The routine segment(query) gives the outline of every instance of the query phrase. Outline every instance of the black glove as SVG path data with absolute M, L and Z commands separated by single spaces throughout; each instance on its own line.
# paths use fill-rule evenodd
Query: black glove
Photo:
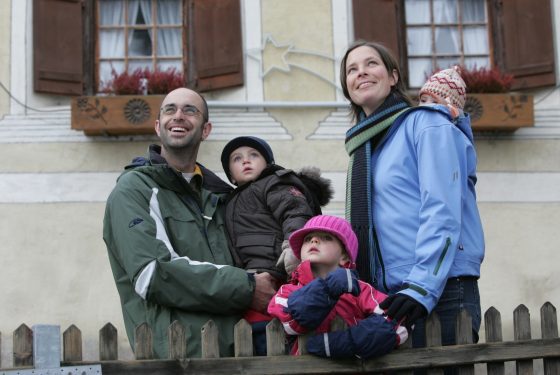
M 409 329 L 417 319 L 427 316 L 427 311 L 424 306 L 413 298 L 405 294 L 398 293 L 388 297 L 378 305 L 381 309 L 385 310 L 387 316 L 397 322 L 401 322 Z

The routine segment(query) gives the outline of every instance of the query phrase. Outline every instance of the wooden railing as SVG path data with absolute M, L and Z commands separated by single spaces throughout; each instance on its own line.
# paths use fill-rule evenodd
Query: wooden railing
M 502 342 L 501 314 L 494 308 L 488 309 L 484 315 L 486 343 L 472 344 L 471 318 L 464 310 L 457 318 L 457 329 L 458 345 L 442 347 L 439 320 L 433 313 L 426 322 L 427 348 L 400 348 L 384 356 L 367 360 L 356 359 L 334 360 L 320 358 L 305 354 L 298 356 L 286 355 L 284 330 L 279 320 L 273 320 L 267 327 L 267 357 L 253 357 L 251 326 L 243 319 L 235 326 L 235 357 L 220 358 L 217 339 L 219 332 L 211 320 L 202 328 L 202 358 L 185 358 L 186 348 L 185 329 L 176 321 L 169 328 L 169 359 L 153 359 L 151 329 L 145 324 L 138 326 L 135 333 L 135 361 L 118 360 L 117 339 L 117 329 L 109 322 L 99 332 L 99 361 L 82 361 L 82 332 L 72 324 L 62 335 L 62 366 L 77 366 L 100 365 L 104 374 L 328 374 L 348 374 L 388 372 L 398 371 L 398 374 L 411 374 L 414 369 L 428 369 L 428 375 L 443 374 L 443 367 L 454 366 L 460 375 L 474 374 L 474 364 L 486 364 L 488 375 L 505 374 L 504 361 L 515 361 L 517 374 L 533 374 L 533 359 L 543 358 L 545 375 L 560 375 L 560 344 L 555 306 L 547 302 L 540 309 L 541 339 L 531 339 L 530 316 L 527 308 L 521 304 L 514 312 L 514 341 Z M 13 368 L 1 370 L 9 373 L 16 369 L 33 369 L 33 331 L 23 324 L 13 332 Z M 304 342 L 300 342 L 300 349 L 305 347 Z M 305 336 L 299 339 L 305 342 Z

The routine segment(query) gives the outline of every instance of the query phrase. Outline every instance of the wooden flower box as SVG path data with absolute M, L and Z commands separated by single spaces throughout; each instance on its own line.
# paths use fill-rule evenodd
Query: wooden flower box
M 144 96 L 134 95 L 117 95 L 113 96 L 85 96 L 74 98 L 71 105 L 71 129 L 82 130 L 87 135 L 130 135 L 155 134 L 154 126 L 164 95 L 148 95 Z M 533 95 L 523 94 L 503 93 L 505 94 L 467 94 L 467 99 L 464 110 L 471 115 L 471 120 L 473 131 L 507 131 L 511 132 L 523 127 L 530 127 L 534 125 Z
M 470 114 L 472 127 L 473 131 L 514 131 L 522 127 L 529 127 L 534 126 L 534 112 L 533 95 L 525 94 L 504 93 L 494 94 L 471 94 L 467 93 L 467 98 L 464 110 Z
M 128 135 L 155 134 L 154 126 L 164 95 L 148 95 L 144 96 L 128 95 L 119 95 L 115 96 L 85 96 L 73 98 L 71 105 L 71 129 L 83 130 L 86 135 Z

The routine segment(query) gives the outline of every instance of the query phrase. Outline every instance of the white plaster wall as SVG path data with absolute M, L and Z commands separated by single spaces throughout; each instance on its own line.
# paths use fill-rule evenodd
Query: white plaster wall
M 10 37 L 11 15 L 11 0 L 0 1 L 0 81 L 4 87 L 6 87 L 9 91 L 10 85 Z M 9 97 L 6 91 L 0 86 L 0 120 L 3 116 L 3 115 L 9 112 Z

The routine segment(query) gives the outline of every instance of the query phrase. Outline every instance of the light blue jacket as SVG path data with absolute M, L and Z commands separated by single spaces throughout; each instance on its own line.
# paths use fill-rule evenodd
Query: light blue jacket
M 477 159 L 468 115 L 461 117 L 454 125 L 445 106 L 433 105 L 419 109 L 415 109 L 403 115 L 402 123 L 389 129 L 384 141 L 372 152 L 373 194 L 373 216 L 380 252 L 376 255 L 375 268 L 372 272 L 378 287 L 387 293 L 399 292 L 409 295 L 424 305 L 429 313 L 435 307 L 448 278 L 459 276 L 479 276 L 481 263 L 484 256 L 484 237 L 476 200 L 475 188 Z

